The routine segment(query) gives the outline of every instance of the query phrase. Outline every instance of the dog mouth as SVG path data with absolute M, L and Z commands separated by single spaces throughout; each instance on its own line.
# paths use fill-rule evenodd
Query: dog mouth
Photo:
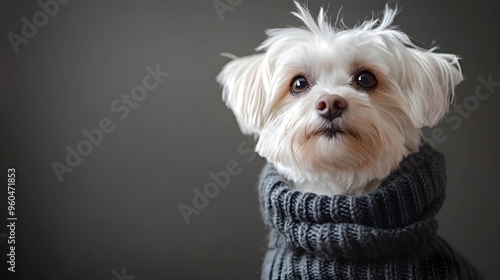
M 328 125 L 318 130 L 313 134 L 316 136 L 321 136 L 331 139 L 338 137 L 340 135 L 345 133 L 345 131 L 341 129 L 337 126 L 333 125 Z

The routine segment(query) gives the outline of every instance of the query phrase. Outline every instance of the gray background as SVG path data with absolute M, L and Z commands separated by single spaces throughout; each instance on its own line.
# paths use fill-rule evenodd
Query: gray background
M 148 279 L 258 279 L 265 246 L 265 230 L 260 220 L 255 183 L 264 160 L 245 161 L 248 156 L 238 153 L 237 146 L 247 139 L 240 134 L 232 113 L 223 106 L 215 76 L 228 59 L 218 55 L 223 51 L 246 56 L 265 38 L 264 29 L 299 24 L 290 14 L 293 4 L 289 1 L 244 1 L 220 19 L 210 1 L 70 1 L 27 43 L 19 46 L 19 53 L 15 54 L 7 36 L 10 31 L 20 35 L 23 16 L 31 18 L 40 8 L 35 1 L 3 1 L 0 10 L 1 32 L 0 81 L 2 173 L 9 167 L 17 167 L 17 279 L 113 279 L 113 270 L 120 272 L 122 267 L 137 280 Z M 500 273 L 500 187 L 497 182 L 500 178 L 499 87 L 456 129 L 445 123 L 440 124 L 449 138 L 436 147 L 446 155 L 449 179 L 446 202 L 439 216 L 440 233 L 490 279 L 496 279 Z M 496 1 L 400 1 L 403 11 L 395 23 L 425 47 L 436 41 L 443 51 L 459 54 L 467 80 L 457 88 L 457 104 L 473 93 L 481 76 L 500 80 L 498 5 Z M 242 173 L 231 178 L 230 184 L 186 225 L 178 209 L 179 203 L 192 204 L 193 188 L 199 189 L 212 180 L 207 173 L 223 170 L 230 159 L 241 163 Z M 61 184 L 50 166 L 54 160 L 64 164 L 67 144 L 73 148 L 84 138 L 81 131 L 97 128 L 101 118 L 110 118 L 116 128 L 70 173 L 66 173 Z M 110 110 L 111 102 L 141 83 L 146 74 L 145 67 L 158 65 L 171 75 L 123 120 Z M 316 14 L 320 5 L 329 5 L 333 19 L 341 5 L 346 24 L 350 26 L 383 7 L 384 1 L 310 1 L 309 5 Z M 2 187 L 0 219 L 6 221 L 6 187 Z M 0 244 L 1 270 L 5 272 L 6 243 L 4 238 Z

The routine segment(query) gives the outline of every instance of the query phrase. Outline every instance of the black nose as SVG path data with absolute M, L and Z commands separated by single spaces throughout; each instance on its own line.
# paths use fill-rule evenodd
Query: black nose
M 337 95 L 323 95 L 317 100 L 316 105 L 316 109 L 318 113 L 325 119 L 332 120 L 340 116 L 347 107 L 347 102 L 341 97 Z

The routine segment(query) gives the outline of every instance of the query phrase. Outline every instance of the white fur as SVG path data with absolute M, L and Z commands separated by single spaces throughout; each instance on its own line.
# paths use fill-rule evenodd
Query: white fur
M 268 39 L 256 49 L 262 53 L 234 59 L 225 66 L 216 79 L 223 87 L 223 100 L 234 113 L 243 133 L 258 137 L 256 151 L 275 165 L 299 190 L 329 195 L 338 194 L 359 195 L 373 190 L 399 163 L 407 155 L 418 150 L 421 127 L 436 125 L 446 112 L 454 94 L 454 87 L 463 79 L 457 55 L 439 53 L 419 48 L 412 43 L 407 35 L 391 26 L 397 11 L 386 7 L 383 18 L 369 20 L 351 29 L 341 29 L 330 25 L 322 8 L 316 21 L 305 7 L 296 2 L 297 12 L 292 13 L 304 23 L 304 28 L 285 28 L 267 30 Z M 347 101 L 348 107 L 342 116 L 332 122 L 347 133 L 330 138 L 315 133 L 329 124 L 315 111 L 315 103 L 321 95 L 337 94 Z M 375 73 L 379 84 L 373 92 L 369 93 L 353 85 L 353 74 L 362 69 L 368 69 Z M 301 96 L 290 95 L 290 81 L 298 74 L 304 75 L 310 83 L 309 91 Z

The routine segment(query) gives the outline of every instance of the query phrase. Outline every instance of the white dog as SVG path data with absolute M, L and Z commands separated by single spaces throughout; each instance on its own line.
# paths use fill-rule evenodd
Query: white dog
M 306 8 L 296 3 L 298 11 L 293 14 L 305 24 L 304 28 L 284 28 L 267 30 L 268 39 L 257 48 L 261 53 L 232 60 L 223 69 L 216 79 L 223 87 L 223 98 L 227 105 L 234 113 L 243 133 L 258 137 L 256 151 L 276 166 L 279 172 L 292 182 L 297 190 L 329 195 L 340 194 L 360 195 L 371 191 L 396 168 L 402 159 L 409 154 L 418 151 L 421 137 L 421 128 L 435 126 L 447 111 L 454 94 L 454 87 L 463 79 L 458 56 L 451 54 L 437 53 L 417 47 L 406 34 L 391 26 L 397 11 L 386 7 L 383 18 L 368 20 L 352 29 L 334 27 L 328 22 L 322 8 L 316 21 Z

